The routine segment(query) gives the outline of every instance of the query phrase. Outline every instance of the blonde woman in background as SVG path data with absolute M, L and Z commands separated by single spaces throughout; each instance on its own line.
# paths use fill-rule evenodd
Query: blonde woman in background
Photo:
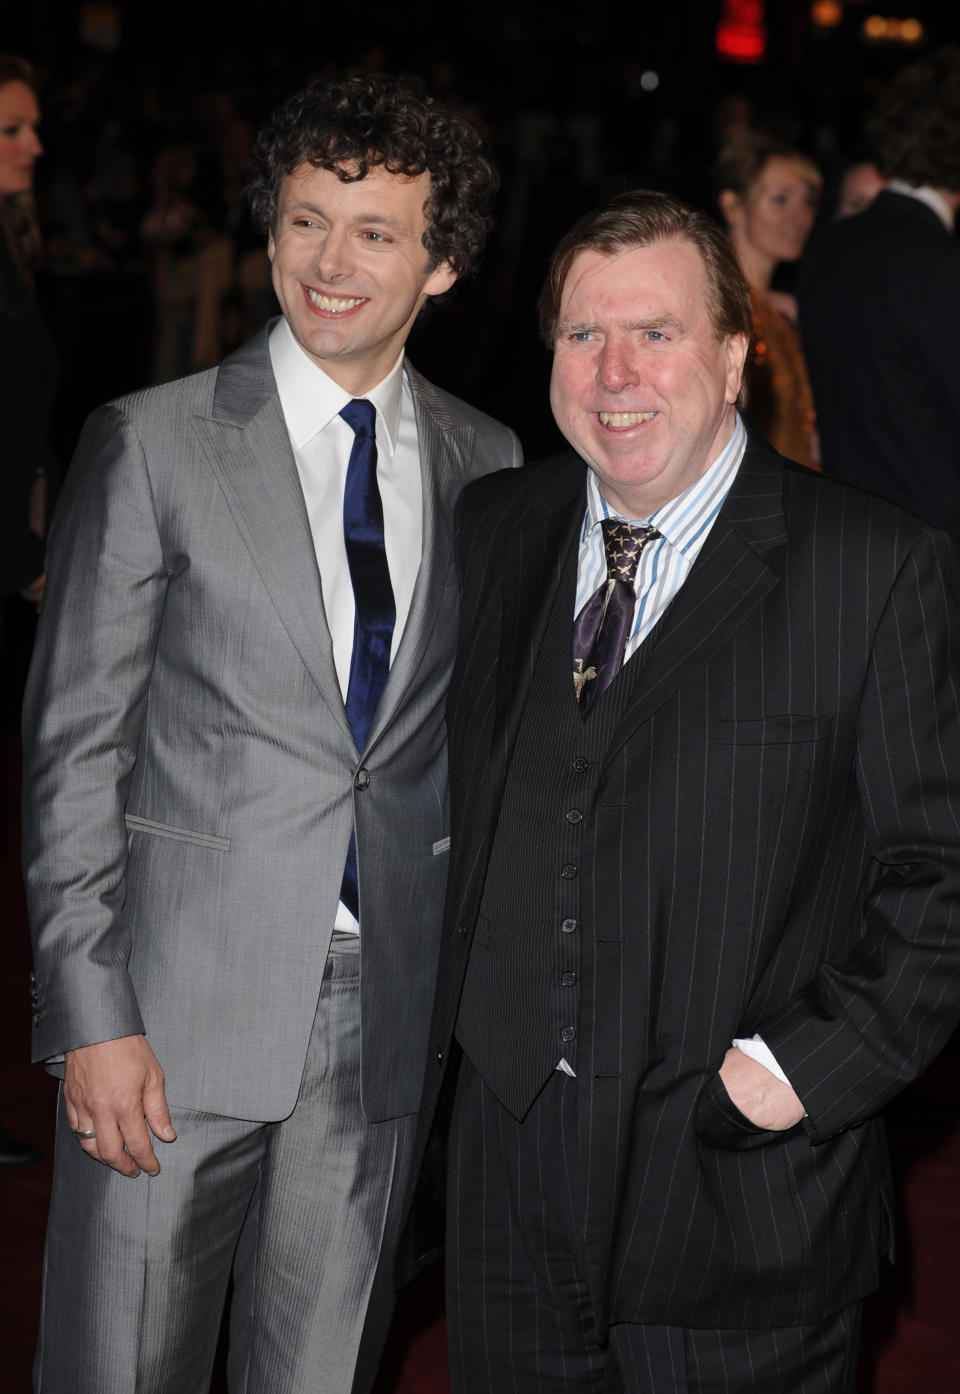
M 746 417 L 784 456 L 819 469 L 819 450 L 813 399 L 797 327 L 797 306 L 793 296 L 771 288 L 777 265 L 799 259 L 815 220 L 823 179 L 813 161 L 800 151 L 758 132 L 738 135 L 722 148 L 714 171 L 717 202 L 751 291 L 755 333 L 746 373 L 748 392 Z

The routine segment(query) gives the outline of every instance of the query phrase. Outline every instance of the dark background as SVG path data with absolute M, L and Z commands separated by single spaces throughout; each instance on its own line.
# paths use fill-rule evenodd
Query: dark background
M 254 131 L 278 99 L 310 77 L 383 67 L 418 72 L 433 92 L 465 107 L 485 130 L 502 175 L 497 228 L 481 277 L 416 332 L 411 355 L 426 374 L 516 426 L 532 455 L 552 449 L 556 439 L 546 403 L 547 356 L 536 339 L 534 305 L 549 250 L 577 214 L 620 188 L 653 186 L 710 206 L 709 171 L 720 133 L 738 121 L 770 129 L 813 153 L 827 177 L 826 206 L 841 162 L 859 149 L 861 115 L 883 82 L 913 57 L 960 34 L 955 6 L 920 3 L 908 7 L 924 28 L 921 43 L 865 42 L 862 27 L 870 14 L 903 14 L 907 4 L 834 3 L 835 26 L 815 22 L 825 7 L 803 0 L 666 0 L 663 4 L 566 6 L 491 0 L 481 7 L 432 2 L 334 6 L 317 0 L 261 0 L 244 16 L 238 3 L 78 3 L 72 0 L 3 5 L 0 47 L 20 52 L 36 65 L 41 81 L 46 153 L 36 175 L 48 255 L 39 295 L 62 358 L 62 382 L 56 429 L 60 453 L 68 459 L 80 424 L 91 407 L 123 390 L 207 364 L 180 350 L 157 355 L 156 342 L 187 333 L 158 307 L 158 247 L 143 236 L 166 161 L 187 154 L 184 190 L 199 211 L 203 236 L 226 235 L 240 254 L 253 254 L 259 242 L 242 213 L 242 156 Z M 722 62 L 717 50 L 718 24 L 724 19 L 761 19 L 767 44 L 761 63 Z M 244 299 L 235 286 L 228 287 L 216 357 L 242 339 L 272 310 L 268 293 Z M 192 250 L 185 244 L 164 249 L 166 275 Z

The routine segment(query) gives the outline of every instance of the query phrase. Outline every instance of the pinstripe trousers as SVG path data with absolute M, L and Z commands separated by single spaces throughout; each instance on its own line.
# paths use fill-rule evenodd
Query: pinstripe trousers
M 370 1125 L 360 1107 L 359 955 L 356 942 L 347 939 L 329 957 L 297 1104 L 289 1117 L 277 1123 L 248 1122 L 170 1107 L 178 1141 L 158 1149 L 161 1173 L 131 1180 L 90 1159 L 75 1143 L 60 1102 L 54 1187 L 47 1235 L 41 1328 L 34 1370 L 35 1394 L 204 1394 L 209 1386 L 220 1322 L 231 1274 L 234 1282 L 228 1371 L 231 1394 L 351 1394 L 368 1386 L 353 1379 L 358 1358 L 371 1381 L 393 1308 L 391 1245 L 411 1154 L 413 1115 Z
M 617 1323 L 601 1341 L 593 1316 L 586 1277 L 583 1207 L 577 1166 L 576 1082 L 561 1072 L 552 1077 L 522 1123 L 497 1101 L 467 1058 L 463 1058 L 451 1131 L 447 1255 L 447 1319 L 453 1394 L 854 1394 L 861 1308 L 854 1306 L 811 1326 L 723 1330 Z

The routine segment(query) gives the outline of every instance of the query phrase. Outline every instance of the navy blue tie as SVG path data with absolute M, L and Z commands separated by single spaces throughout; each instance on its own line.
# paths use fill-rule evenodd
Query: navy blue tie
M 347 717 L 359 752 L 363 749 L 389 674 L 390 656 L 396 610 L 385 550 L 382 502 L 377 482 L 376 411 L 371 402 L 357 398 L 346 405 L 339 414 L 356 433 L 348 464 L 343 503 L 344 540 L 355 600 L 354 638 L 346 703 Z M 351 835 L 340 899 L 357 919 L 359 910 L 355 831 Z

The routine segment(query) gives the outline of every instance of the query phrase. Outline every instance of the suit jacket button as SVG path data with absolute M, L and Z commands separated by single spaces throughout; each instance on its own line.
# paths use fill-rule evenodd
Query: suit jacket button
M 581 773 L 585 771 L 588 767 L 588 762 L 586 758 L 582 756 L 577 756 L 573 762 L 573 767 L 576 772 Z
M 469 931 L 469 925 L 462 921 L 457 927 L 457 934 L 463 939 L 467 938 Z
M 362 791 L 368 789 L 370 782 L 370 775 L 366 768 L 362 768 L 355 774 L 354 785 L 356 789 Z
M 575 985 L 577 980 L 577 974 L 573 971 L 564 972 L 561 977 L 561 985 L 567 987 Z
M 563 865 L 560 872 L 562 878 L 567 879 L 574 879 L 577 874 L 577 865 L 568 863 Z
M 436 1054 L 436 1062 L 438 1066 L 442 1066 L 444 1059 L 444 1053 L 442 1050 L 438 1050 Z
M 576 1030 L 572 1027 L 567 1027 L 562 1029 L 561 1034 L 561 1040 L 564 1042 L 572 1042 L 576 1037 Z
M 573 933 L 577 928 L 577 921 L 573 918 L 566 918 L 561 923 L 561 931 L 566 934 Z
M 582 812 L 578 809 L 573 808 L 569 810 L 565 815 L 566 821 L 572 824 L 579 824 L 583 818 Z

